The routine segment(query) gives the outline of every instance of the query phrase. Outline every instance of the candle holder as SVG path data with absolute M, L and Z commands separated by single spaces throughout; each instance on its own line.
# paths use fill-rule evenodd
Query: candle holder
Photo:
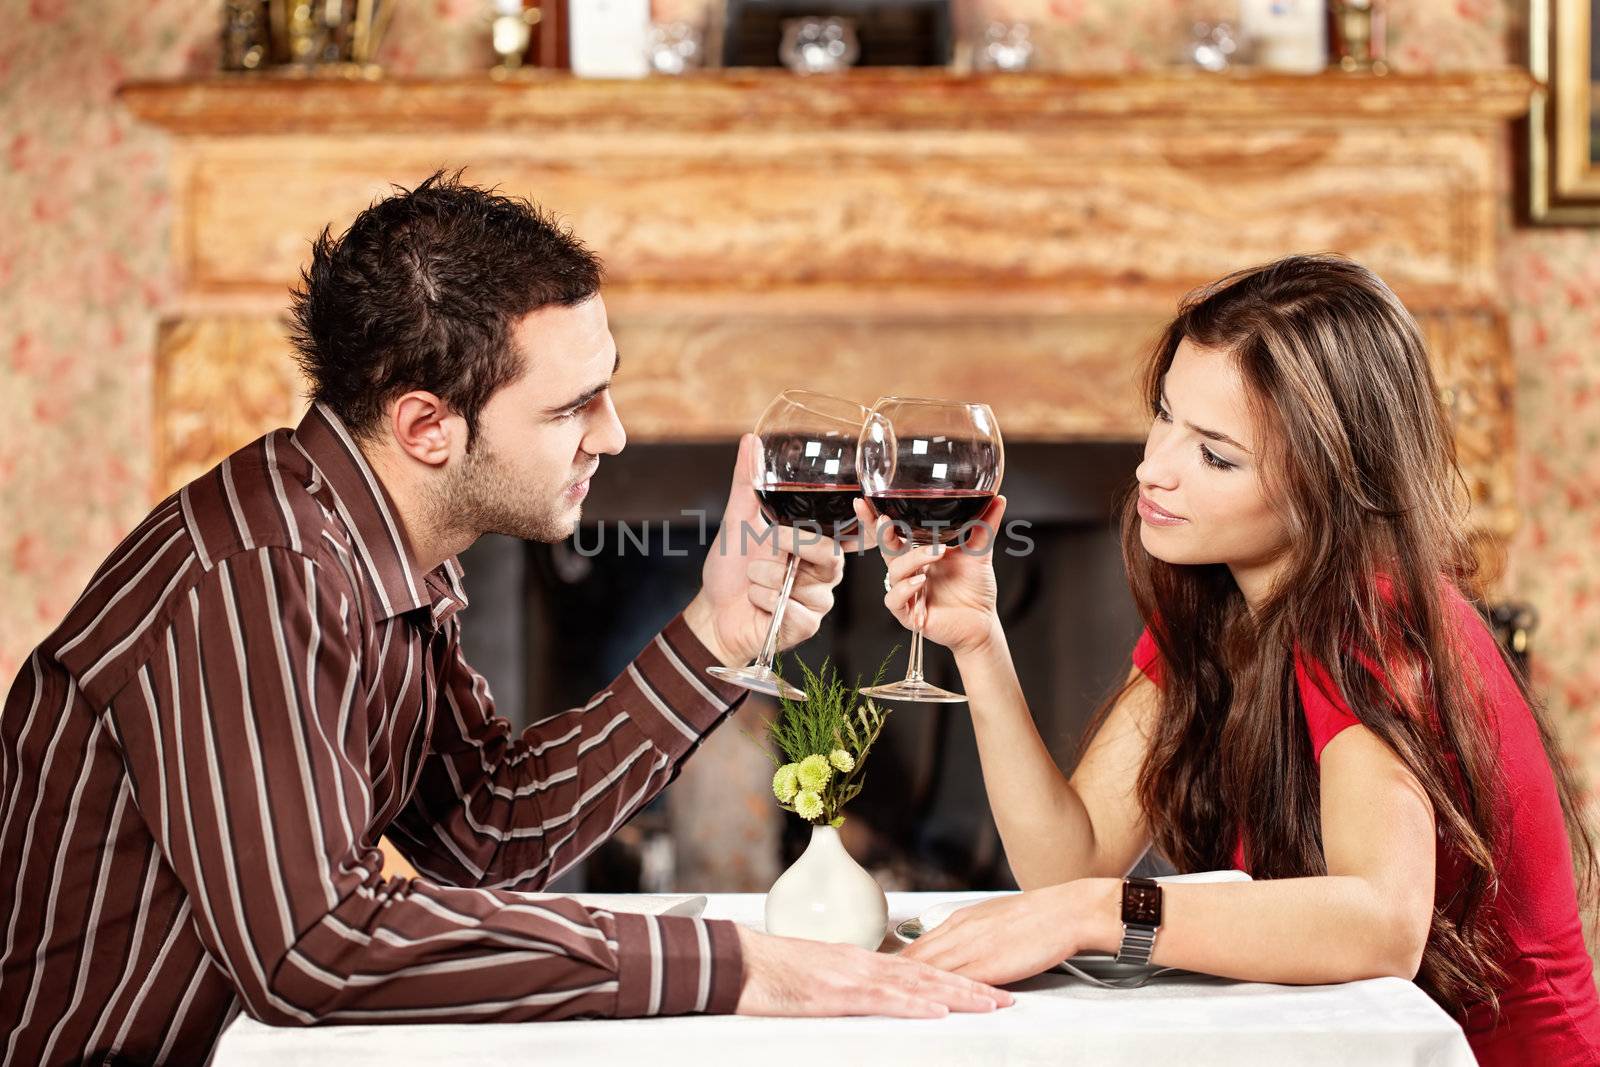
M 543 11 L 537 6 L 530 6 L 522 0 L 492 0 L 488 16 L 491 46 L 498 60 L 494 68 L 501 73 L 521 68 L 529 52 L 534 29 L 543 18 Z
M 1328 33 L 1330 66 L 1352 73 L 1384 74 L 1388 69 L 1386 58 L 1387 33 L 1386 12 L 1383 0 L 1328 0 Z

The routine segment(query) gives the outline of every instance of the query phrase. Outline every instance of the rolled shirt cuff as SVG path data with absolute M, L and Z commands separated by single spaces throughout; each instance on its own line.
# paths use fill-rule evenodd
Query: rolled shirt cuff
M 619 912 L 615 914 L 615 933 L 619 956 L 617 1018 L 695 1013 L 730 1014 L 735 1010 L 743 987 L 743 961 L 735 923 L 723 920 L 707 920 L 677 916 L 654 916 Z

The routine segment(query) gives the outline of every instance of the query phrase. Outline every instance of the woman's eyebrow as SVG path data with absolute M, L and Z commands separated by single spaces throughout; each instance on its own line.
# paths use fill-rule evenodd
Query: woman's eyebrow
M 1248 455 L 1253 455 L 1251 449 L 1227 435 L 1221 432 L 1200 427 L 1186 420 L 1185 425 L 1200 436 L 1229 445 Z M 1163 406 L 1170 412 L 1170 403 L 1167 398 L 1163 384 L 1160 390 L 1160 399 Z

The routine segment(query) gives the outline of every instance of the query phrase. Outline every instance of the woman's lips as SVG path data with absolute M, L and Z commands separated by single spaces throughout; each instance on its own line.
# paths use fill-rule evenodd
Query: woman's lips
M 1189 520 L 1166 511 L 1155 504 L 1148 498 L 1141 494 L 1137 507 L 1140 516 L 1143 521 L 1151 525 L 1161 527 L 1171 527 L 1181 525 Z

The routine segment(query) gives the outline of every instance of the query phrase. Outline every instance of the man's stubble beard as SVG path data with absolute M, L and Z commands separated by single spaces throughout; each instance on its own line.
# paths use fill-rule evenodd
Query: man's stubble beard
M 576 523 L 576 510 L 564 507 L 560 487 L 546 499 L 541 488 L 532 488 L 514 476 L 505 464 L 480 441 L 477 447 L 467 451 L 461 466 L 448 473 L 435 499 L 435 523 L 441 528 L 458 530 L 476 537 L 487 532 L 533 541 L 555 544 L 571 536 Z

